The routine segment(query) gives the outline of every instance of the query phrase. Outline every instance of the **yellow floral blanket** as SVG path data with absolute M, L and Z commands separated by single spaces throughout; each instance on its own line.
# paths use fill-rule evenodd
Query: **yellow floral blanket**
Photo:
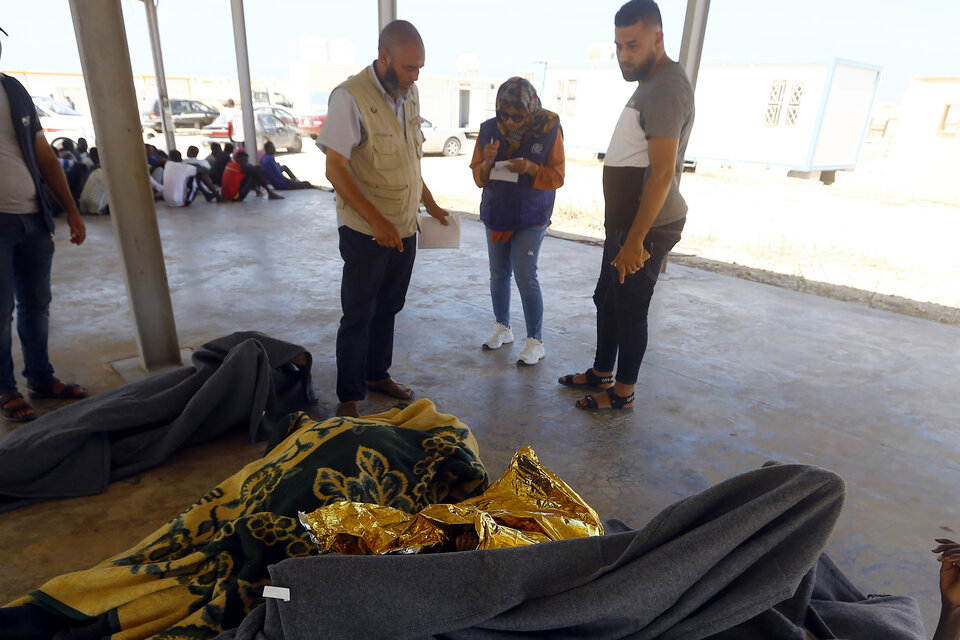
M 456 502 L 481 493 L 489 483 L 472 433 L 454 416 L 439 413 L 429 400 L 421 399 L 409 406 L 358 419 L 332 418 L 319 423 L 302 414 L 291 414 L 287 438 L 206 494 L 191 506 L 134 547 L 87 570 L 59 576 L 28 596 L 8 605 L 35 604 L 73 624 L 106 626 L 115 640 L 147 638 L 180 639 L 210 638 L 239 624 L 246 614 L 262 602 L 261 592 L 269 581 L 267 567 L 286 558 L 310 555 L 315 551 L 296 514 L 342 500 L 389 506 L 412 513 L 434 503 Z

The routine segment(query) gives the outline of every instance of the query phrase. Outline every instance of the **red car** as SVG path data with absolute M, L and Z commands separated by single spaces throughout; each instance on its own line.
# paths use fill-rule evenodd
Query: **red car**
M 327 115 L 326 110 L 301 117 L 299 122 L 298 127 L 303 133 L 309 135 L 312 139 L 316 139 L 321 129 L 325 122 Z

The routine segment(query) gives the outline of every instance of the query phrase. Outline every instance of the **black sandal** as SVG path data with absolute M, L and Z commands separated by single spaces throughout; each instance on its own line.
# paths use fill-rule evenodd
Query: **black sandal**
M 587 395 L 583 398 L 574 404 L 579 409 L 590 411 L 629 410 L 633 408 L 633 403 L 635 395 L 632 393 L 628 396 L 620 396 L 614 393 L 612 386 L 611 388 L 604 390 L 610 401 L 610 407 L 600 407 L 593 395 Z
M 52 380 L 32 386 L 28 385 L 28 392 L 30 397 L 34 399 L 51 399 L 74 400 L 86 398 L 87 394 L 86 390 L 81 386 L 77 384 L 70 384 L 64 383 L 60 380 L 56 378 Z M 58 382 L 62 385 L 59 391 L 54 390 Z
M 29 422 L 37 418 L 34 408 L 27 403 L 23 398 L 22 394 L 16 391 L 11 391 L 0 396 L 0 415 L 5 420 L 9 422 Z
M 589 387 L 603 390 L 610 387 L 601 386 L 614 383 L 614 376 L 612 375 L 602 377 L 595 374 L 592 367 L 582 373 L 586 378 L 586 383 L 577 383 L 573 382 L 574 377 L 581 374 L 577 373 L 565 375 L 558 379 L 559 384 L 570 387 Z

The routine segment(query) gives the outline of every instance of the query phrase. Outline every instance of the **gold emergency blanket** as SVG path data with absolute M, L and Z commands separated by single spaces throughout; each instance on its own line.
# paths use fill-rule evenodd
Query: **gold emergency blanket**
M 414 514 L 383 506 L 345 501 L 333 503 L 309 513 L 300 512 L 300 521 L 313 537 L 320 551 L 354 555 L 399 552 L 426 552 L 513 547 L 554 540 L 603 535 L 603 528 L 597 513 L 570 487 L 540 463 L 533 449 L 528 446 L 517 451 L 504 475 L 479 496 L 454 504 L 433 504 Z

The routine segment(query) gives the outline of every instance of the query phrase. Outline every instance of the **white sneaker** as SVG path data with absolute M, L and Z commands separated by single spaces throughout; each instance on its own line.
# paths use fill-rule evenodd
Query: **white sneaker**
M 545 355 L 545 349 L 542 340 L 529 337 L 525 339 L 525 344 L 518 357 L 517 365 L 521 365 L 532 366 L 537 364 Z
M 498 323 L 497 323 L 492 335 L 485 340 L 482 344 L 483 349 L 491 350 L 500 348 L 502 345 L 511 343 L 514 341 L 514 337 L 511 328 Z

